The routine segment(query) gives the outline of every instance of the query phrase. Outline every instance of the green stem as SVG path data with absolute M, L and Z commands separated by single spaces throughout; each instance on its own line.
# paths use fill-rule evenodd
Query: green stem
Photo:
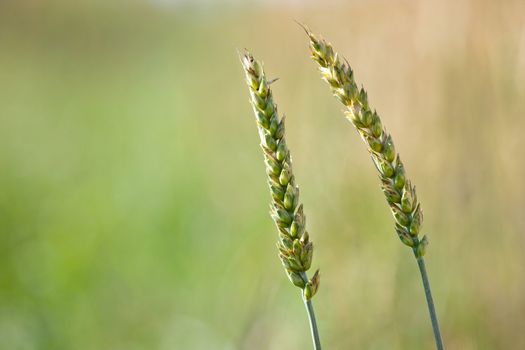
M 312 301 L 311 300 L 307 300 L 303 297 L 304 302 L 306 307 L 310 323 L 310 326 L 312 339 L 314 346 L 314 350 L 321 350 L 321 346 L 318 328 Z M 308 280 L 306 273 L 302 272 L 302 277 L 306 280 Z
M 415 256 L 418 264 L 422 279 L 426 298 L 435 339 L 437 349 L 440 350 L 444 349 L 442 341 L 438 322 L 433 300 L 429 281 L 423 257 L 419 257 Z M 416 254 L 416 251 L 413 252 Z
M 312 338 L 314 345 L 314 349 L 317 350 L 321 350 L 321 346 L 320 341 L 315 315 L 312 302 L 311 303 L 311 300 L 306 301 L 305 299 L 305 303 L 307 310 L 310 322 L 310 325 Z

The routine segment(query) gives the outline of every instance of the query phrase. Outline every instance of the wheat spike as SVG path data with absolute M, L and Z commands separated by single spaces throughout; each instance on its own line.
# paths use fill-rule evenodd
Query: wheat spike
M 299 203 L 299 189 L 295 182 L 290 152 L 285 142 L 285 118 L 279 118 L 276 105 L 274 102 L 270 82 L 265 75 L 261 63 L 255 60 L 247 50 L 240 58 L 246 75 L 246 80 L 250 93 L 250 101 L 255 115 L 265 161 L 267 178 L 272 197 L 271 206 L 271 215 L 279 231 L 279 240 L 277 245 L 279 252 L 279 256 L 290 280 L 293 284 L 302 289 L 305 300 L 310 300 L 318 290 L 320 277 L 317 270 L 312 278 L 308 279 L 306 273 L 311 267 L 313 252 L 313 244 L 310 240 L 305 225 L 305 217 L 302 204 Z
M 422 210 L 417 198 L 415 188 L 406 177 L 403 164 L 395 149 L 392 137 L 386 132 L 376 111 L 371 109 L 366 91 L 358 87 L 355 81 L 353 72 L 348 62 L 342 59 L 334 51 L 330 43 L 318 38 L 303 26 L 310 40 L 310 48 L 313 60 L 317 62 L 323 79 L 329 84 L 333 94 L 345 107 L 345 113 L 347 117 L 355 127 L 366 144 L 380 177 L 382 190 L 391 209 L 395 222 L 395 229 L 401 241 L 412 249 L 417 261 L 422 280 L 437 348 L 439 350 L 444 349 L 430 286 L 423 256 L 425 255 L 428 240 L 426 236 L 419 238 L 423 217 Z
M 426 235 L 419 240 L 419 235 L 423 219 L 423 212 L 417 198 L 415 187 L 406 177 L 403 164 L 395 149 L 393 139 L 386 131 L 376 111 L 371 109 L 366 91 L 356 84 L 353 71 L 347 61 L 340 58 L 334 51 L 330 43 L 318 38 L 306 28 L 305 29 L 310 39 L 310 48 L 312 55 L 312 59 L 318 63 L 320 72 L 324 81 L 328 83 L 334 96 L 345 106 L 345 113 L 347 117 L 355 127 L 366 144 L 380 177 L 382 190 L 391 209 L 395 222 L 395 229 L 401 241 L 406 245 L 414 249 L 417 257 L 423 256 L 428 242 Z

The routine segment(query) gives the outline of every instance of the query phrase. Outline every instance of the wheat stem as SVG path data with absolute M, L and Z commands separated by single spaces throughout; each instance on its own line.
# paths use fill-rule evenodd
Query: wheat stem
M 440 329 L 438 324 L 437 315 L 434 304 L 427 272 L 425 264 L 423 257 L 417 257 L 417 253 L 418 252 L 414 251 L 415 256 L 417 261 L 421 276 L 423 284 L 428 307 L 435 339 L 437 349 L 442 350 L 444 349 L 441 337 Z
M 307 300 L 306 298 L 303 298 L 306 308 L 310 323 L 310 327 L 312 339 L 314 347 L 315 350 L 321 350 L 321 346 L 319 333 L 314 310 L 313 305 L 311 299 Z M 303 278 L 307 279 L 306 273 L 305 273 Z

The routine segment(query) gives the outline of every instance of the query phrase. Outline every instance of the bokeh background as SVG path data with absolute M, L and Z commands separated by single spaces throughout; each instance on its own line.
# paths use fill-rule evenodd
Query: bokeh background
M 410 251 L 399 242 L 374 169 L 364 146 L 309 60 L 306 36 L 293 20 L 301 20 L 326 37 L 348 58 L 395 141 L 426 213 L 424 231 L 430 238 L 427 262 L 445 343 L 449 349 L 525 349 L 525 139 L 525 2 L 519 0 L 365 1 L 192 1 L 188 0 L 0 1 L 0 350 L 56 349 L 310 349 L 307 318 L 297 290 L 288 282 L 275 252 L 276 230 L 268 214 L 269 197 L 255 124 L 236 51 L 246 47 L 264 61 L 268 76 L 281 78 L 272 86 L 281 112 L 287 115 L 287 136 L 312 238 L 316 245 L 314 266 L 322 268 L 322 285 L 315 301 L 322 339 L 326 349 L 433 349 L 433 339 L 418 271 Z

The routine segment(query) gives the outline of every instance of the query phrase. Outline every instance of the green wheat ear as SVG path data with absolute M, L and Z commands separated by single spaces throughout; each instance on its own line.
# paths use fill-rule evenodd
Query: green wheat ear
M 390 207 L 394 218 L 396 231 L 401 241 L 406 245 L 415 249 L 418 257 L 424 255 L 427 238 L 418 239 L 423 219 L 422 209 L 417 199 L 415 188 L 406 177 L 403 164 L 395 149 L 392 137 L 386 132 L 376 111 L 370 108 L 366 91 L 358 87 L 354 79 L 354 74 L 347 61 L 343 62 L 333 50 L 331 45 L 325 41 L 317 39 L 311 32 L 307 30 L 310 40 L 310 46 L 312 57 L 318 64 L 323 79 L 329 84 L 334 95 L 346 108 L 345 114 L 355 127 L 366 144 L 380 176 L 383 192 Z
M 355 127 L 366 144 L 380 176 L 383 192 L 390 207 L 395 221 L 395 229 L 400 240 L 406 245 L 412 248 L 418 263 L 422 277 L 438 349 L 443 349 L 442 343 L 423 258 L 429 241 L 426 236 L 419 238 L 423 217 L 423 212 L 417 198 L 415 188 L 407 178 L 403 164 L 395 149 L 392 137 L 386 132 L 376 111 L 371 109 L 366 91 L 358 87 L 354 79 L 354 74 L 348 62 L 335 53 L 330 43 L 318 38 L 308 30 L 305 26 L 301 25 L 306 32 L 310 40 L 310 48 L 313 60 L 318 64 L 323 80 L 328 83 L 334 96 L 346 107 L 345 113 L 347 117 Z
M 270 82 L 265 75 L 261 63 L 257 62 L 249 52 L 245 52 L 240 58 L 246 75 L 246 80 L 250 93 L 250 101 L 255 115 L 265 161 L 267 178 L 272 197 L 271 206 L 271 215 L 279 231 L 279 240 L 277 245 L 281 261 L 291 282 L 301 289 L 310 319 L 310 323 L 315 349 L 321 349 L 311 298 L 315 295 L 319 287 L 320 280 L 319 269 L 309 280 L 306 273 L 311 268 L 313 253 L 313 244 L 310 240 L 305 225 L 305 217 L 302 204 L 299 203 L 299 189 L 295 182 L 290 152 L 286 144 L 284 118 L 279 118 L 276 105 L 273 100 Z

